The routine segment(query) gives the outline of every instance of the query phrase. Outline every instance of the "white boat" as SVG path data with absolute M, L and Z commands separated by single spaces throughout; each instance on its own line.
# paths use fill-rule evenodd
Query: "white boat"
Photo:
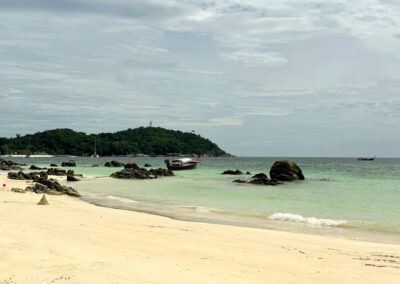
M 96 136 L 95 139 L 95 145 L 94 154 L 91 155 L 91 158 L 99 158 L 100 157 L 97 153 Z

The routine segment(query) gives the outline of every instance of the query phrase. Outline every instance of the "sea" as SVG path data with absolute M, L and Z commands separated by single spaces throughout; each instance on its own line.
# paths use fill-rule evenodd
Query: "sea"
M 150 213 L 185 221 L 213 223 L 316 234 L 328 235 L 337 237 L 389 243 L 400 243 L 400 158 L 377 158 L 373 161 L 359 161 L 355 158 L 243 157 L 203 157 L 195 170 L 175 171 L 175 177 L 166 177 L 150 180 L 124 180 L 109 178 L 110 174 L 121 169 L 104 167 L 105 162 L 115 160 L 125 163 L 134 162 L 141 166 L 148 162 L 154 168 L 165 167 L 164 157 L 108 157 L 96 158 L 74 157 L 44 157 L 40 158 L 6 158 L 17 162 L 49 168 L 50 163 L 60 164 L 70 159 L 75 160 L 77 167 L 72 168 L 75 172 L 84 176 L 79 182 L 68 183 L 80 192 L 84 201 L 100 206 Z M 240 178 L 248 180 L 256 173 L 267 173 L 276 160 L 294 160 L 302 170 L 305 177 L 304 181 L 289 182 L 276 186 L 266 186 L 234 183 L 233 180 Z M 232 176 L 220 174 L 227 169 L 249 171 L 251 175 Z

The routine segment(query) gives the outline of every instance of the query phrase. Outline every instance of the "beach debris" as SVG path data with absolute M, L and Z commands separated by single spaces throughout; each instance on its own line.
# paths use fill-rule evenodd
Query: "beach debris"
M 62 165 L 60 166 L 65 167 L 76 167 L 76 164 L 74 160 L 70 160 L 66 162 L 62 162 Z
M 122 167 L 126 166 L 122 163 L 117 161 L 110 161 L 112 162 L 107 162 L 103 165 L 106 167 Z
M 24 193 L 27 192 L 23 189 L 19 188 L 12 188 L 11 191 L 13 192 L 20 193 Z
M 41 199 L 37 204 L 38 205 L 49 205 L 49 204 L 46 198 L 45 194 L 44 193 Z
M 295 162 L 286 160 L 281 160 L 283 161 L 276 161 L 271 168 L 269 173 L 271 178 L 280 181 L 285 181 L 304 180 L 305 178 L 300 168 L 299 168 Z
M 138 169 L 128 168 L 129 169 L 124 169 L 118 172 L 111 174 L 111 177 L 115 178 L 124 179 L 152 179 L 160 177 L 165 177 L 174 176 L 174 172 L 171 170 L 159 168 L 160 169 L 152 169 L 148 170 L 143 168 Z
M 137 170 L 141 168 L 136 164 L 137 163 L 131 162 L 126 164 L 125 164 L 124 168 L 127 169 L 135 169 Z
M 227 170 L 221 173 L 223 175 L 241 175 L 244 173 L 242 172 L 241 171 L 237 169 L 238 170 Z

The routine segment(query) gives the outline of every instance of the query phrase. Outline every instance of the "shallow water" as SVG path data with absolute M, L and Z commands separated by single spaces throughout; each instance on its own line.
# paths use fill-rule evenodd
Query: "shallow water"
M 196 220 L 274 228 L 280 225 L 296 230 L 326 231 L 326 229 L 336 227 L 330 232 L 343 235 L 351 229 L 370 233 L 387 234 L 400 240 L 400 159 L 377 159 L 373 161 L 358 161 L 353 158 L 286 158 L 297 162 L 302 169 L 307 180 L 275 186 L 262 186 L 232 183 L 237 178 L 249 179 L 251 176 L 229 176 L 219 174 L 226 169 L 239 169 L 244 172 L 249 171 L 253 174 L 261 172 L 267 173 L 273 162 L 283 158 L 202 158 L 198 169 L 186 171 L 175 171 L 176 176 L 151 180 L 117 180 L 106 177 L 119 168 L 91 167 L 92 163 L 103 165 L 105 161 L 116 160 L 123 162 L 134 161 L 140 166 L 147 162 L 156 167 L 164 167 L 164 158 L 73 158 L 79 167 L 73 168 L 76 173 L 81 173 L 88 177 L 72 185 L 84 194 L 84 199 L 100 205 L 150 212 L 187 220 Z M 55 157 L 53 158 L 13 158 L 17 161 L 46 167 L 51 163 L 59 164 L 69 158 Z

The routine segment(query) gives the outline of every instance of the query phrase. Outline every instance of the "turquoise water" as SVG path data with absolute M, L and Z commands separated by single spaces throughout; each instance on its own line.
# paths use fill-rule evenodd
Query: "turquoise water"
M 86 178 L 72 185 L 84 194 L 84 199 L 100 205 L 150 212 L 185 219 L 197 219 L 233 223 L 237 221 L 242 225 L 250 224 L 269 227 L 278 224 L 296 224 L 303 228 L 326 230 L 327 227 L 350 228 L 371 232 L 389 233 L 400 236 L 400 159 L 377 159 L 373 161 L 358 161 L 354 158 L 284 158 L 296 161 L 303 171 L 306 180 L 273 187 L 232 183 L 237 178 L 249 179 L 251 176 L 229 176 L 219 174 L 226 169 L 239 169 L 244 172 L 249 171 L 253 174 L 261 172 L 268 173 L 273 162 L 283 158 L 202 158 L 198 169 L 186 171 L 175 171 L 176 177 L 151 180 L 117 180 L 106 177 L 119 168 L 91 167 L 92 164 L 100 164 L 113 159 L 123 162 L 133 161 L 141 166 L 145 163 L 149 163 L 156 167 L 164 167 L 164 158 L 73 158 L 79 167 L 73 168 L 76 173 L 82 173 Z M 54 163 L 59 164 L 67 158 L 46 158 L 12 159 L 17 161 L 44 166 Z

